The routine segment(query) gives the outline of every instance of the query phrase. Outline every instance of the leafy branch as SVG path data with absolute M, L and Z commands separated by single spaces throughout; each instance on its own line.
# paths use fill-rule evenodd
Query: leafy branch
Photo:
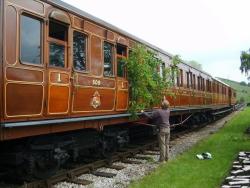
M 164 63 L 157 55 L 154 51 L 150 50 L 144 46 L 137 44 L 132 50 L 126 63 L 128 72 L 128 78 L 130 86 L 130 104 L 129 111 L 132 115 L 132 118 L 136 119 L 137 117 L 136 113 L 141 110 L 147 108 L 151 108 L 154 106 L 158 106 L 164 95 L 167 95 L 169 92 L 169 87 L 173 86 L 174 80 L 178 74 L 178 68 L 177 66 L 180 61 L 179 56 L 174 56 L 170 66 L 164 67 L 162 66 Z

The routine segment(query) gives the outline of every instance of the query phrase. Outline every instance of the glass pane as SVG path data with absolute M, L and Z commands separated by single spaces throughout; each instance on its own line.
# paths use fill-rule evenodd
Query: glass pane
M 120 77 L 125 77 L 125 61 L 121 60 L 123 59 L 118 59 L 117 62 L 117 76 Z
M 75 31 L 73 35 L 73 59 L 74 67 L 76 70 L 85 71 L 86 69 L 86 36 L 83 34 Z
M 35 64 L 41 64 L 41 21 L 37 20 L 27 16 L 22 15 L 21 18 L 21 26 L 20 24 L 21 34 L 21 50 L 20 48 L 21 54 L 20 53 L 21 58 L 21 61 L 24 62 Z
M 62 45 L 57 44 L 53 43 L 50 43 L 50 53 L 49 64 L 52 66 L 61 67 L 65 67 L 65 47 Z
M 109 43 L 105 42 L 104 43 L 104 76 L 112 76 L 113 74 L 113 45 Z

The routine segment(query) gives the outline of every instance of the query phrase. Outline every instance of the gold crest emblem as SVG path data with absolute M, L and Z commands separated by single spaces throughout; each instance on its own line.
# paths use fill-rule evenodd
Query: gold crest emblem
M 95 91 L 95 92 L 92 98 L 91 103 L 90 103 L 92 107 L 96 109 L 97 108 L 101 105 L 101 100 L 100 95 L 98 91 Z

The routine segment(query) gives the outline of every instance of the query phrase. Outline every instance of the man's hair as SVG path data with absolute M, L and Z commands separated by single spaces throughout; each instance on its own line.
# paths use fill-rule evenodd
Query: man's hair
M 169 104 L 170 105 L 168 100 L 164 99 L 161 104 L 161 108 L 164 109 L 165 109 L 169 108 Z

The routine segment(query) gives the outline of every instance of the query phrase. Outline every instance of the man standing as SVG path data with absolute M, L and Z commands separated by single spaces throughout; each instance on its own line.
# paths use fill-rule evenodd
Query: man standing
M 169 159 L 169 149 L 170 131 L 170 125 L 169 121 L 170 113 L 169 107 L 169 103 L 164 97 L 164 99 L 161 104 L 161 109 L 154 109 L 151 115 L 145 112 L 142 113 L 152 120 L 152 123 L 156 125 L 159 129 L 158 137 L 160 152 L 160 157 L 159 161 L 161 162 L 166 161 Z

